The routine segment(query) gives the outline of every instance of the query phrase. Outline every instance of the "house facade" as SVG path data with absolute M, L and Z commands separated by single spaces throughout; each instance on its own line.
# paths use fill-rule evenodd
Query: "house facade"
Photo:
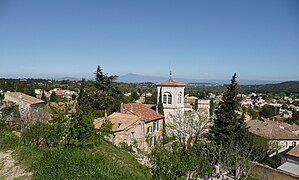
M 269 139 L 271 145 L 277 148 L 277 149 L 278 150 L 269 156 L 273 156 L 280 153 L 285 151 L 299 144 L 299 136 L 289 131 L 284 129 L 281 127 L 277 125 L 268 123 L 268 122 L 257 120 L 251 120 L 246 122 L 250 132 L 259 136 L 261 136 Z
M 102 118 L 96 119 L 94 123 L 96 128 L 100 128 L 102 124 L 103 124 L 105 120 L 109 120 L 113 124 L 112 128 L 113 134 L 109 139 L 113 144 L 118 145 L 125 143 L 129 146 L 136 150 L 136 148 L 146 153 L 149 153 L 156 143 L 162 140 L 163 120 L 164 116 L 147 107 L 142 104 L 136 103 L 129 104 L 121 104 L 121 112 L 115 112 L 106 118 Z
M 18 106 L 19 111 L 20 115 L 20 120 L 26 125 L 28 125 L 36 121 L 46 121 L 50 119 L 50 118 L 49 114 L 45 111 L 44 106 L 45 108 L 45 103 L 44 101 L 28 95 L 20 92 L 6 92 L 5 95 L 4 102 L 8 105 L 12 103 L 13 103 Z

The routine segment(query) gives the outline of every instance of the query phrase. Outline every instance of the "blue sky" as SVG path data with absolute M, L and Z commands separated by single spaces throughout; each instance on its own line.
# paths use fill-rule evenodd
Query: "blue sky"
M 55 77 L 59 76 L 86 77 L 91 76 L 97 65 L 101 65 L 106 73 L 122 75 L 128 73 L 163 76 L 168 76 L 170 66 L 175 77 L 199 79 L 229 79 L 236 71 L 240 80 L 299 80 L 299 0 L 279 0 L 218 1 L 214 0 L 204 1 L 182 1 L 168 0 L 134 1 L 118 0 L 104 1 L 97 0 L 93 1 L 53 0 L 49 1 L 15 0 L 0 0 L 0 77 Z

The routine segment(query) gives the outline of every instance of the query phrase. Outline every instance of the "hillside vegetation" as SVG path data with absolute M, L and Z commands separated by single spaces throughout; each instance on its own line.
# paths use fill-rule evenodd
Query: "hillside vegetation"
M 91 150 L 89 149 L 83 149 L 76 147 L 65 148 L 60 146 L 53 148 L 47 148 L 28 145 L 24 145 L 18 141 L 18 138 L 8 130 L 4 129 L 0 129 L 0 151 L 5 151 L 9 149 L 14 151 L 13 155 L 17 162 L 28 171 L 32 172 L 32 179 L 54 179 L 58 177 L 61 179 L 150 179 L 151 177 L 150 170 L 146 167 L 138 163 L 132 155 L 119 149 L 111 144 L 106 142 L 100 144 Z
M 251 92 L 264 93 L 283 93 L 281 92 L 288 93 L 299 93 L 299 81 L 287 81 L 277 84 L 270 84 L 256 85 L 240 86 L 241 89 L 245 91 Z

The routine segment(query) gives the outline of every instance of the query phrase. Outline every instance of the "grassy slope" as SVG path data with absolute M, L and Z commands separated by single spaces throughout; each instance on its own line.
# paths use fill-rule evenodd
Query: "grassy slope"
M 7 135 L 10 133 L 0 133 L 0 149 L 14 149 L 16 158 L 19 163 L 33 173 L 33 179 L 57 179 L 59 176 L 59 179 L 150 179 L 151 177 L 149 169 L 139 164 L 132 155 L 120 150 L 109 143 L 103 143 L 93 150 L 84 150 L 77 148 L 65 148 L 61 147 L 51 148 L 39 148 L 31 146 L 26 146 L 15 143 L 15 139 L 12 141 L 8 140 L 15 137 L 11 135 Z

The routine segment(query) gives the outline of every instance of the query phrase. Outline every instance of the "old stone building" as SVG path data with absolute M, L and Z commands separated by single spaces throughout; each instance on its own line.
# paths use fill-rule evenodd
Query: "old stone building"
M 20 114 L 20 118 L 19 120 L 22 125 L 27 126 L 28 126 L 36 121 L 45 121 L 49 120 L 50 116 L 44 109 L 45 105 L 45 102 L 41 100 L 23 93 L 19 92 L 7 92 L 9 93 L 5 93 L 5 97 L 3 102 L 8 106 L 14 104 L 18 106 L 18 109 Z

